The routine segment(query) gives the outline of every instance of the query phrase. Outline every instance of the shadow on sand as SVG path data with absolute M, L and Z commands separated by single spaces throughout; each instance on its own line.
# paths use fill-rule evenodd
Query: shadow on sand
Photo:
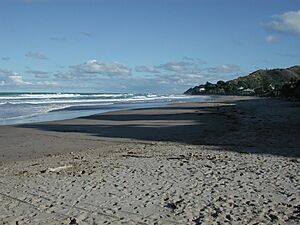
M 221 149 L 246 153 L 250 153 L 271 154 L 280 156 L 295 157 L 300 157 L 300 120 L 299 107 L 294 107 L 295 105 L 291 103 L 276 100 L 264 99 L 251 99 L 222 103 L 222 102 L 214 104 L 188 103 L 181 106 L 176 105 L 165 107 L 146 109 L 137 109 L 101 114 L 70 120 L 19 125 L 18 127 L 40 129 L 38 130 L 61 132 L 71 132 L 82 133 L 98 137 L 123 138 L 138 140 L 155 141 L 163 141 L 183 143 L 197 145 L 208 145 L 219 146 Z

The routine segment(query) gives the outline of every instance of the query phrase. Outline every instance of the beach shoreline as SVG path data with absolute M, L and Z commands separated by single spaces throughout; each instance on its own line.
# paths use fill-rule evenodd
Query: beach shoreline
M 217 96 L 206 102 L 199 102 L 177 103 L 159 107 L 119 110 L 71 119 L 21 124 L 0 126 L 0 143 L 2 147 L 0 151 L 0 161 L 28 159 L 29 156 L 38 157 L 48 154 L 66 153 L 95 147 L 103 141 L 136 142 L 159 141 L 222 146 L 233 146 L 240 145 L 252 152 L 250 147 L 257 148 L 265 147 L 263 154 L 269 152 L 266 148 L 288 147 L 287 152 L 282 151 L 274 154 L 299 157 L 299 152 L 293 150 L 300 146 L 297 136 L 299 121 L 299 103 L 284 101 L 276 99 L 241 96 Z M 277 137 L 284 138 L 280 141 Z M 288 133 L 283 132 L 284 128 Z M 257 147 L 254 142 L 258 143 Z
M 197 103 L 193 102 L 168 105 L 164 107 L 115 111 L 75 119 L 0 127 L 0 168 L 2 172 L 0 179 L 1 191 L 0 223 L 15 224 L 16 220 L 21 224 L 68 224 L 69 217 L 76 218 L 79 224 L 92 224 L 93 220 L 98 224 L 215 224 L 219 223 L 242 224 L 267 223 L 278 224 L 297 224 L 300 220 L 299 206 L 300 196 L 299 168 L 300 146 L 300 123 L 299 104 L 273 99 L 251 97 L 221 96 L 212 101 Z
M 128 109 L 164 106 L 169 103 L 197 101 L 204 101 L 209 99 L 209 96 L 197 96 L 174 94 L 138 94 L 94 93 L 13 93 L 0 93 L 0 125 L 9 125 L 44 122 L 71 119 L 102 113 L 113 111 Z

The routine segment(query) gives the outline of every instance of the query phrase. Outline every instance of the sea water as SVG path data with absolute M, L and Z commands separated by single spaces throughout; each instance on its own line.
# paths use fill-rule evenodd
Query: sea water
M 58 120 L 75 118 L 105 112 L 123 109 L 156 107 L 163 106 L 169 103 L 174 103 L 198 101 L 206 101 L 211 97 L 205 96 L 193 96 L 169 94 L 150 94 L 122 93 L 0 93 L 0 125 L 4 125 L 37 122 Z

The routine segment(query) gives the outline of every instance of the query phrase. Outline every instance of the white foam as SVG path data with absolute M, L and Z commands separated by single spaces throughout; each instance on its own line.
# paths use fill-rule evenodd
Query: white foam
M 106 99 L 100 98 L 90 99 L 88 95 L 88 98 L 67 99 L 52 99 L 54 98 L 47 99 L 43 99 L 39 98 L 35 99 L 24 99 L 22 100 L 18 99 L 14 99 L 14 101 L 11 100 L 7 102 L 7 100 L 5 103 L 14 104 L 32 104 L 36 105 L 45 104 L 67 104 L 88 103 L 108 103 L 127 102 L 148 101 L 158 100 L 177 99 L 187 99 L 191 97 L 189 96 L 159 96 L 155 95 L 145 96 L 139 95 L 141 96 L 135 96 L 128 98 L 118 98 Z M 0 103 L 1 104 L 5 104 L 3 103 L 5 102 Z
M 196 98 L 192 96 L 178 95 L 161 95 L 149 93 L 150 94 L 126 94 L 110 93 L 88 94 L 71 93 L 37 94 L 16 94 L 1 96 L 0 92 L 0 124 L 6 124 L 6 121 L 10 121 L 27 120 L 32 118 L 32 120 L 37 117 L 43 117 L 50 112 L 63 110 L 72 107 L 84 107 L 80 110 L 88 110 L 86 111 L 97 110 L 101 111 L 101 106 L 126 103 L 126 104 L 151 103 L 159 103 L 177 101 L 184 101 L 187 99 Z M 99 106 L 99 109 L 94 107 Z
M 59 94 L 22 94 L 11 96 L 0 96 L 0 100 L 13 100 L 30 99 L 43 99 L 60 98 L 73 98 L 82 96 L 79 94 L 61 94 L 57 93 Z

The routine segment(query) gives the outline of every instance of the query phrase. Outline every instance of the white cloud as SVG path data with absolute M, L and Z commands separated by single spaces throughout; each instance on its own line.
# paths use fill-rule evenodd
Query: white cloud
M 24 56 L 35 59 L 44 60 L 48 59 L 48 57 L 41 53 L 33 52 L 29 52 Z
M 198 84 L 203 83 L 209 80 L 212 82 L 229 73 L 240 71 L 240 67 L 238 65 L 230 64 L 219 65 L 214 67 L 206 68 L 202 68 L 203 64 L 204 64 L 203 60 L 195 59 L 187 57 L 184 57 L 182 61 L 169 62 L 158 65 L 150 66 L 141 66 L 136 68 L 136 72 L 148 72 L 149 76 L 144 79 L 147 84 L 151 83 L 153 87 L 161 88 L 161 90 L 165 90 L 162 88 L 170 89 L 174 87 L 178 88 L 179 90 L 183 90 L 191 86 Z M 155 73 L 152 71 L 155 70 Z
M 221 65 L 213 67 L 208 68 L 207 71 L 210 73 L 229 73 L 236 72 L 240 71 L 240 67 L 238 65 L 230 64 L 225 64 Z
M 23 80 L 22 76 L 16 73 L 15 74 L 7 77 L 8 78 L 6 82 L 8 83 L 6 84 L 13 85 L 21 86 L 25 85 L 29 85 L 32 83 Z
M 280 15 L 275 16 L 273 20 L 267 26 L 273 30 L 286 33 L 291 33 L 295 34 L 300 35 L 300 10 L 296 11 L 289 11 L 284 13 Z
M 183 92 L 189 87 L 209 81 L 213 82 L 221 78 L 231 72 L 239 71 L 240 69 L 238 65 L 226 64 L 207 68 L 203 68 L 203 62 L 195 58 L 185 58 L 185 59 L 177 61 L 163 63 L 158 65 L 145 66 L 145 65 L 135 67 L 135 72 L 143 72 L 148 73 L 147 76 L 131 76 L 132 70 L 129 66 L 116 62 L 105 62 L 93 59 L 83 63 L 63 68 L 61 71 L 51 72 L 47 72 L 38 70 L 34 70 L 28 67 L 26 73 L 34 75 L 37 78 L 46 78 L 51 75 L 52 79 L 37 80 L 33 78 L 28 80 L 16 73 L 5 70 L 0 70 L 0 85 L 9 88 L 11 86 L 18 87 L 22 85 L 28 88 L 41 88 L 55 86 L 61 88 L 75 88 L 83 90 L 89 88 L 95 90 L 114 90 L 132 92 L 145 92 L 149 91 L 158 92 Z
M 205 82 L 209 79 L 214 79 L 218 77 L 218 73 L 226 73 L 239 70 L 239 67 L 235 65 L 225 64 L 208 70 L 207 68 L 201 68 L 203 65 L 203 61 L 198 59 L 188 58 L 184 58 L 184 60 L 164 63 L 157 65 L 148 66 L 144 65 L 138 66 L 135 67 L 135 72 L 141 72 L 148 73 L 147 77 L 130 76 L 132 69 L 126 65 L 114 62 L 112 63 L 105 62 L 93 59 L 81 64 L 70 66 L 70 70 L 66 71 L 57 71 L 53 75 L 57 81 L 68 82 L 72 82 L 80 80 L 82 85 L 104 84 L 108 86 L 115 87 L 117 84 L 130 87 L 134 86 L 133 82 L 139 81 L 140 83 L 144 82 L 149 86 L 164 85 L 164 89 L 167 84 L 171 86 L 184 88 L 199 83 Z M 104 75 L 102 76 L 96 76 L 98 75 Z
M 109 63 L 100 61 L 93 59 L 92 59 L 83 64 L 76 65 L 70 67 L 75 70 L 73 72 L 77 75 L 94 74 L 112 76 L 129 76 L 131 73 L 131 69 L 127 66 L 123 64 L 116 62 Z
M 275 37 L 272 35 L 267 35 L 269 36 L 265 37 L 265 42 L 270 43 L 274 43 L 272 42 L 276 41 L 276 37 Z
M 0 86 L 16 87 L 25 86 L 29 87 L 44 86 L 50 86 L 57 85 L 57 83 L 56 82 L 48 81 L 37 81 L 31 80 L 29 81 L 24 79 L 23 76 L 18 73 L 8 70 L 0 69 Z
M 0 69 L 0 80 L 1 86 L 7 85 L 14 86 L 19 86 L 30 85 L 31 83 L 27 81 L 24 81 L 22 76 L 19 74 L 18 73 L 7 70 Z
M 135 72 L 145 72 L 149 76 L 128 76 L 133 72 L 131 68 L 123 64 L 113 62 L 111 63 L 100 61 L 94 59 L 78 65 L 70 66 L 70 70 L 58 71 L 53 74 L 57 82 L 62 82 L 69 85 L 75 84 L 85 88 L 89 87 L 95 89 L 96 87 L 100 90 L 110 90 L 143 92 L 147 91 L 162 92 L 169 92 L 171 91 L 182 92 L 189 87 L 206 81 L 206 74 L 203 74 L 199 66 L 202 62 L 195 59 L 190 62 L 183 61 L 169 62 L 158 65 L 146 66 L 144 65 L 135 67 Z M 98 75 L 104 75 L 102 76 L 96 76 Z

